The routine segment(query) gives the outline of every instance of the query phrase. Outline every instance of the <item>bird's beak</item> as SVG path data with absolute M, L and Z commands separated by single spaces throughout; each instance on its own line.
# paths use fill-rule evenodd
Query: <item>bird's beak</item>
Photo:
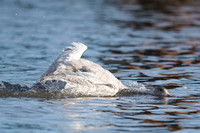
M 168 91 L 165 89 L 164 90 L 164 95 L 168 97 L 171 97 L 173 95 L 170 95 Z

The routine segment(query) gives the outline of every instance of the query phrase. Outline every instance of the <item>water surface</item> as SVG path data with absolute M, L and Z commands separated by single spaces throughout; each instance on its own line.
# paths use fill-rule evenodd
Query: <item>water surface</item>
M 2 0 L 0 3 L 0 10 L 1 14 L 0 21 L 0 80 L 29 86 L 38 81 L 42 73 L 46 70 L 48 66 L 68 44 L 74 41 L 85 43 L 89 48 L 84 54 L 84 58 L 91 60 L 101 65 L 112 72 L 118 78 L 123 81 L 132 80 L 147 84 L 166 86 L 169 92 L 178 97 L 171 97 L 161 98 L 154 96 L 142 95 L 138 95 L 119 97 L 106 97 L 99 98 L 95 97 L 79 98 L 57 99 L 49 99 L 25 97 L 18 98 L 10 97 L 2 97 L 0 100 L 0 126 L 1 132 L 103 132 L 114 132 L 118 131 L 123 132 L 168 132 L 172 131 L 183 132 L 197 132 L 200 127 L 200 99 L 200 73 L 199 69 L 200 65 L 200 31 L 199 2 L 180 3 L 176 5 L 170 3 L 161 5 L 163 11 L 155 4 L 151 4 L 134 1 L 114 1 L 96 0 L 92 1 L 88 0 L 83 1 L 77 0 L 36 0 L 32 1 L 20 0 Z

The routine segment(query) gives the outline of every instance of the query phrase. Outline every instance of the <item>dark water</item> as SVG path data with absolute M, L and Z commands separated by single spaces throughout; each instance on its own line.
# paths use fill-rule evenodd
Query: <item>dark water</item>
M 177 97 L 158 98 L 154 96 L 141 95 L 127 96 L 129 97 L 85 98 L 53 99 L 31 98 L 17 98 L 9 97 L 0 99 L 0 132 L 90 132 L 168 132 L 172 131 L 183 132 L 198 132 L 200 127 L 200 73 L 199 69 L 200 65 L 200 3 L 194 1 L 183 3 L 167 2 L 167 4 L 159 3 L 159 0 L 154 0 L 154 4 L 143 1 L 125 1 L 119 0 L 115 1 L 97 0 L 36 0 L 32 1 L 24 0 L 0 0 L 0 80 L 6 81 L 12 83 L 18 83 L 30 86 L 34 83 L 38 81 L 42 73 L 46 70 L 48 66 L 68 44 L 74 41 L 87 44 L 89 48 L 84 54 L 84 58 L 91 60 L 103 66 L 110 71 L 122 81 L 133 80 L 146 84 L 159 85 L 165 86 L 169 92 Z

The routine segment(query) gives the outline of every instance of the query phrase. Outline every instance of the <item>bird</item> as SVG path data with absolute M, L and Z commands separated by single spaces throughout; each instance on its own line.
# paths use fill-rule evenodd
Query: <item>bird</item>
M 58 57 L 53 62 L 49 67 L 42 75 L 39 82 L 34 84 L 29 90 L 31 92 L 39 92 L 58 93 L 62 95 L 75 97 L 84 96 L 95 96 L 99 97 L 106 96 L 114 96 L 126 94 L 138 94 L 138 93 L 155 95 L 164 96 L 171 96 L 165 87 L 159 86 L 146 86 L 140 83 L 134 82 L 130 84 L 123 83 L 119 80 L 109 71 L 104 68 L 98 64 L 93 62 L 86 59 L 81 58 L 83 53 L 88 48 L 85 44 L 77 42 L 73 42 L 71 47 L 66 47 Z

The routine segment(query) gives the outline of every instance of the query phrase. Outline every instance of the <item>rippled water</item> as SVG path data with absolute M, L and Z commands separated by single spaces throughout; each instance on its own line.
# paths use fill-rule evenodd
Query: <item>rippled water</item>
M 165 86 L 174 97 L 160 98 L 155 96 L 139 95 L 116 97 L 97 98 L 97 97 L 58 99 L 28 98 L 24 97 L 18 98 L 9 97 L 0 99 L 0 126 L 1 132 L 103 132 L 114 132 L 118 131 L 123 132 L 167 132 L 171 131 L 188 132 L 197 132 L 200 127 L 200 99 L 200 73 L 199 69 L 200 65 L 200 15 L 199 2 L 175 5 L 155 5 L 139 2 L 129 0 L 125 1 L 119 0 L 115 1 L 95 0 L 92 1 L 88 0 L 83 1 L 79 0 L 36 0 L 32 1 L 22 0 L 0 0 L 0 10 L 1 14 L 0 21 L 0 80 L 6 81 L 12 83 L 18 83 L 30 86 L 34 83 L 38 81 L 41 75 L 47 68 L 50 63 L 56 58 L 63 48 L 73 41 L 80 42 L 87 44 L 89 48 L 84 54 L 84 58 L 91 60 L 103 66 L 111 72 L 122 81 L 133 80 L 147 84 L 160 85 Z

